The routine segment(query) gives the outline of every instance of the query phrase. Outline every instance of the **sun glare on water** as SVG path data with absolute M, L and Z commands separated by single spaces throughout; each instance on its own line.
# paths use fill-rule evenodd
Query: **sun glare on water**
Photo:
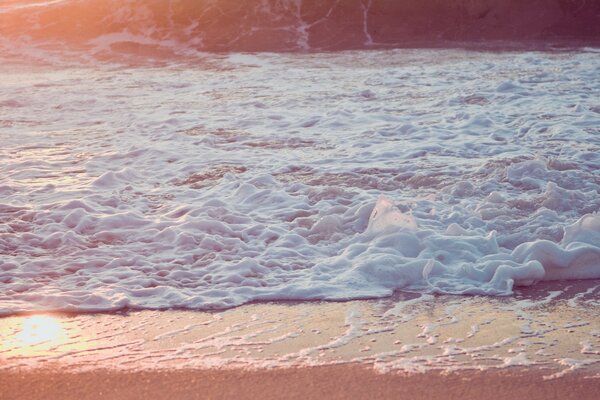
M 55 343 L 60 342 L 65 335 L 63 328 L 58 320 L 49 316 L 33 316 L 23 321 L 21 332 L 20 332 L 17 337 L 23 345 L 35 345 L 43 343 Z
M 88 346 L 86 339 L 82 334 L 81 328 L 69 323 L 62 318 L 48 315 L 36 315 L 32 316 L 8 318 L 0 322 L 0 365 L 3 357 L 31 357 L 55 355 L 67 352 L 85 350 Z

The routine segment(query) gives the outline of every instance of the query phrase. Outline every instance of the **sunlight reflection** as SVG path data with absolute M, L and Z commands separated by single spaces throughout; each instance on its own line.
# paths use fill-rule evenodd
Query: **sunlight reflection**
M 66 336 L 63 328 L 58 320 L 49 316 L 32 316 L 25 320 L 23 323 L 21 332 L 17 336 L 18 340 L 22 342 L 25 345 L 34 345 L 49 342 L 53 342 L 57 344 Z
M 82 327 L 78 324 L 74 324 L 60 317 L 48 315 L 36 315 L 25 317 L 11 317 L 4 319 L 0 325 L 0 362 L 3 357 L 29 357 L 50 356 L 88 349 L 90 345 L 82 334 Z
M 23 1 L 15 0 L 11 1 L 15 4 L 12 4 L 8 1 L 5 0 L 6 3 L 10 3 L 5 6 L 0 6 L 0 12 L 5 12 L 18 9 L 22 9 L 38 7 L 42 7 L 59 3 L 66 1 L 64 0 L 45 0 Z

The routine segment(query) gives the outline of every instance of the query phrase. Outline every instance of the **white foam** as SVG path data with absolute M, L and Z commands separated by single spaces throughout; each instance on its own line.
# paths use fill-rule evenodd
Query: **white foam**
M 226 308 L 255 300 L 282 299 L 343 299 L 385 296 L 399 289 L 431 293 L 510 295 L 515 285 L 535 285 L 537 281 L 600 278 L 600 225 L 598 111 L 592 92 L 600 89 L 593 66 L 599 53 L 583 50 L 565 56 L 551 53 L 494 54 L 448 50 L 396 50 L 318 54 L 269 54 L 201 55 L 192 67 L 175 63 L 153 68 L 92 64 L 13 68 L 15 63 L 1 67 L 0 99 L 3 145 L 0 151 L 0 289 L 2 314 L 41 309 L 108 310 L 123 308 Z M 98 47 L 131 38 L 124 36 L 98 39 Z

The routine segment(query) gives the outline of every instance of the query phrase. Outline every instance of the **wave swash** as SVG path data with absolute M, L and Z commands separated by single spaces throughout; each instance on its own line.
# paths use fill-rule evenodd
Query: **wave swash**
M 0 314 L 45 310 L 100 311 L 123 309 L 221 309 L 259 300 L 359 299 L 386 296 L 399 289 L 425 293 L 510 295 L 516 285 L 534 285 L 540 281 L 600 278 L 600 79 L 600 56 L 592 47 L 558 51 L 470 51 L 458 49 L 381 49 L 411 39 L 462 38 L 478 31 L 481 37 L 562 33 L 593 36 L 600 25 L 586 25 L 586 16 L 575 33 L 569 19 L 584 12 L 594 21 L 594 2 L 546 1 L 543 16 L 503 31 L 502 19 L 513 14 L 525 17 L 541 2 L 447 1 L 424 22 L 419 17 L 434 2 L 265 0 L 250 9 L 245 2 L 212 1 L 60 0 L 31 2 L 9 1 L 0 6 L 0 40 L 7 51 L 0 53 Z M 193 64 L 166 57 L 161 66 L 123 65 L 97 56 L 128 45 L 199 50 Z M 209 53 L 205 50 L 260 50 L 287 50 L 279 53 Z M 318 53 L 288 50 L 360 48 L 356 50 Z M 94 54 L 92 61 L 56 56 Z M 42 43 L 53 52 L 38 51 L 32 43 Z M 394 24 L 401 12 L 407 23 Z

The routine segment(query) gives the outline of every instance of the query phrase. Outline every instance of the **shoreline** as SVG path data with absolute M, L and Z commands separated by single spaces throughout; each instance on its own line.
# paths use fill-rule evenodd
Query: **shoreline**
M 213 380 L 240 374 L 246 379 L 264 375 L 284 386 L 290 371 L 302 371 L 307 381 L 325 379 L 320 372 L 332 370 L 342 378 L 351 371 L 362 370 L 357 380 L 385 379 L 392 386 L 399 377 L 417 382 L 424 376 L 458 376 L 462 378 L 498 381 L 498 377 L 530 374 L 538 381 L 568 380 L 585 382 L 600 379 L 600 321 L 598 317 L 600 280 L 571 282 L 562 288 L 559 283 L 548 283 L 539 288 L 521 289 L 511 298 L 468 296 L 398 294 L 391 298 L 342 302 L 302 302 L 254 303 L 218 312 L 188 311 L 140 311 L 125 313 L 79 314 L 33 314 L 0 318 L 0 381 L 8 382 L 14 379 L 41 379 L 39 387 L 67 379 L 67 375 L 75 375 L 74 382 L 98 374 L 106 380 L 150 376 L 153 382 L 163 376 L 209 376 Z M 101 386 L 100 382 L 90 378 L 94 385 Z
M 393 298 L 342 302 L 299 302 L 255 303 L 219 312 L 185 311 L 146 311 L 94 314 L 34 314 L 0 318 L 0 398 L 14 400 L 43 400 L 256 399 L 461 399 L 593 400 L 600 391 L 600 326 L 597 297 L 600 281 L 573 281 L 566 286 L 551 282 L 536 288 L 520 288 L 511 299 L 476 296 L 438 296 L 397 293 Z

